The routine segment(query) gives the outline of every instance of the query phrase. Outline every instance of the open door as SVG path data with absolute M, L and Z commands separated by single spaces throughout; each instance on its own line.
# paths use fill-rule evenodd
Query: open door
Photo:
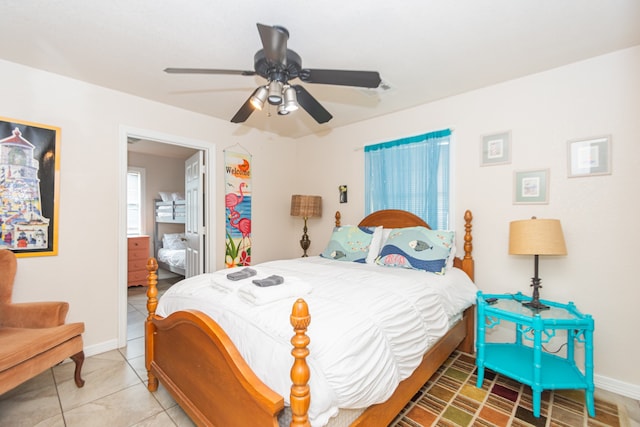
M 199 151 L 185 161 L 185 183 L 186 215 L 185 234 L 187 242 L 185 265 L 185 278 L 204 273 L 204 252 L 206 232 L 205 224 L 204 181 L 204 156 L 202 151 Z

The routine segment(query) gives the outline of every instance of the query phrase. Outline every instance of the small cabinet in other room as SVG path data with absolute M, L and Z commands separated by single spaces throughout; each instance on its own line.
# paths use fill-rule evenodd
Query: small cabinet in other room
M 128 287 L 141 285 L 144 286 L 147 284 L 147 277 L 148 273 L 146 267 L 147 261 L 149 257 L 149 236 L 136 236 L 132 237 L 128 237 L 128 277 L 127 281 Z

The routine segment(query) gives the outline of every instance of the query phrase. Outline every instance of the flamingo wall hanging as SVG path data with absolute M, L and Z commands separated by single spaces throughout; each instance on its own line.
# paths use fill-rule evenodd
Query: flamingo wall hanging
M 225 218 L 226 240 L 225 263 L 226 267 L 248 266 L 251 262 L 251 154 L 232 152 L 225 149 Z

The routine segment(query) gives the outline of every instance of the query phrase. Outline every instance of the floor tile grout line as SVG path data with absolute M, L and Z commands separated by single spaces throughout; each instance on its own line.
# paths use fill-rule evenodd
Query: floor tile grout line
M 64 408 L 63 407 L 57 380 L 54 372 L 53 367 L 49 369 L 53 380 L 53 384 L 56 394 L 56 398 L 57 398 L 60 411 L 61 419 L 62 417 L 63 425 L 66 427 L 67 425 Z

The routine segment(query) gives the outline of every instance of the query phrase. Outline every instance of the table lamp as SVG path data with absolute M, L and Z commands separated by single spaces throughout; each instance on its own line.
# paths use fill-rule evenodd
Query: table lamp
M 541 280 L 538 276 L 538 261 L 539 255 L 566 255 L 567 252 L 560 221 L 555 219 L 539 219 L 532 217 L 531 219 L 514 221 L 510 222 L 509 241 L 509 254 L 516 255 L 534 255 L 534 274 L 531 285 L 533 288 L 532 300 L 522 304 L 532 309 L 537 310 L 549 309 L 549 306 L 541 303 L 539 299 L 539 291 Z
M 303 217 L 304 221 L 303 235 L 300 241 L 300 244 L 304 252 L 302 257 L 307 257 L 307 250 L 309 247 L 311 242 L 307 233 L 307 219 L 311 217 L 321 217 L 321 208 L 322 200 L 320 196 L 302 195 L 292 195 L 290 215 L 295 216 Z

